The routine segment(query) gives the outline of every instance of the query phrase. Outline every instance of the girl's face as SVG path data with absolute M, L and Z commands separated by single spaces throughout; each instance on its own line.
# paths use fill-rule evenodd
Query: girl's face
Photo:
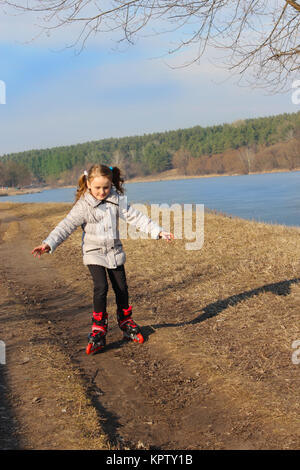
M 98 200 L 102 200 L 106 198 L 109 194 L 111 189 L 111 184 L 110 179 L 104 176 L 99 176 L 94 178 L 91 182 L 87 181 L 87 184 L 88 188 L 93 196 Z

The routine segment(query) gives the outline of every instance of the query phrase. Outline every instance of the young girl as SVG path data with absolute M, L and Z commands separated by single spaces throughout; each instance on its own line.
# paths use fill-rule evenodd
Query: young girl
M 93 310 L 92 321 L 92 331 L 89 337 L 89 343 L 86 349 L 87 354 L 93 353 L 105 347 L 108 324 L 108 315 L 106 311 L 108 285 L 106 271 L 109 277 L 116 297 L 118 325 L 123 332 L 124 336 L 136 342 L 143 343 L 144 339 L 139 326 L 132 320 L 132 307 L 129 303 L 128 289 L 124 265 L 126 258 L 119 236 L 118 216 L 123 220 L 135 226 L 141 231 L 151 234 L 151 238 L 157 239 L 162 238 L 170 241 L 174 238 L 173 234 L 165 231 L 148 217 L 128 204 L 124 204 L 122 197 L 124 193 L 123 182 L 119 168 L 95 164 L 79 178 L 75 204 L 66 217 L 61 221 L 41 244 L 33 249 L 32 253 L 36 257 L 48 252 L 53 253 L 58 246 L 80 225 L 83 231 L 82 242 L 83 263 L 89 268 L 94 284 Z

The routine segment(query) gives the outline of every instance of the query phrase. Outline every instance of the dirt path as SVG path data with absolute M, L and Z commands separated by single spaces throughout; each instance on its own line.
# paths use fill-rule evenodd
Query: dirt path
M 12 211 L 1 211 L 0 244 L 2 290 L 6 289 L 8 301 L 2 301 L 0 319 L 4 326 L 1 335 L 7 346 L 7 359 L 6 373 L 12 377 L 6 384 L 0 373 L 0 387 L 11 386 L 11 408 L 0 402 L 0 411 L 5 409 L 7 422 L 10 414 L 15 415 L 21 429 L 18 444 L 14 432 L 6 444 L 0 440 L 1 446 L 29 448 L 70 448 L 66 432 L 71 432 L 70 423 L 53 412 L 53 401 L 44 399 L 40 389 L 38 397 L 31 384 L 33 357 L 22 356 L 18 363 L 10 361 L 10 352 L 21 346 L 8 324 L 18 315 L 25 316 L 32 330 L 24 332 L 24 344 L 30 333 L 30 347 L 39 349 L 45 343 L 58 347 L 69 358 L 72 365 L 79 373 L 102 428 L 108 437 L 109 445 L 119 448 L 162 449 L 210 449 L 214 448 L 241 449 L 267 448 L 271 429 L 260 430 L 259 425 L 225 396 L 220 395 L 201 371 L 196 373 L 192 341 L 182 349 L 182 355 L 174 355 L 172 344 L 180 334 L 184 335 L 185 328 L 194 328 L 193 324 L 187 326 L 176 317 L 173 324 L 167 323 L 162 315 L 157 314 L 155 323 L 152 317 L 140 319 L 137 311 L 135 317 L 142 326 L 146 341 L 143 345 L 124 342 L 117 326 L 114 313 L 110 315 L 108 345 L 105 352 L 89 357 L 85 355 L 86 337 L 90 330 L 91 294 L 89 290 L 85 297 L 62 276 L 61 270 L 57 269 L 55 257 L 36 259 L 31 255 L 32 245 L 29 223 L 26 219 L 17 218 Z M 36 419 L 46 415 L 46 425 L 44 430 L 35 430 Z M 12 324 L 18 340 L 25 323 Z M 54 433 L 56 437 L 54 444 L 48 436 Z M 55 388 L 55 379 L 48 384 Z M 25 387 L 21 400 L 20 388 Z M 81 404 L 77 402 L 76 407 L 80 410 Z M 4 436 L 3 428 L 0 432 Z
M 201 384 L 186 376 L 179 366 L 168 362 L 167 358 L 161 357 L 157 343 L 155 349 L 146 342 L 143 346 L 125 342 L 113 318 L 109 331 L 109 343 L 105 352 L 89 357 L 85 355 L 86 336 L 90 329 L 90 319 L 91 305 L 86 305 L 84 299 L 64 283 L 55 269 L 55 263 L 41 266 L 41 262 L 31 255 L 32 245 L 26 236 L 28 232 L 27 222 L 10 217 L 2 219 L 3 233 L 13 232 L 13 238 L 0 246 L 0 255 L 6 272 L 1 274 L 19 302 L 27 306 L 27 315 L 38 324 L 48 324 L 49 335 L 63 346 L 83 376 L 94 405 L 99 412 L 102 427 L 109 437 L 112 445 L 134 448 L 154 448 L 159 449 L 200 448 L 206 445 L 202 438 L 210 431 L 211 421 L 207 412 L 207 404 L 204 399 L 207 390 Z M 144 332 L 146 337 L 155 331 L 150 327 L 145 327 Z M 201 427 L 195 432 L 194 424 L 201 420 Z M 35 337 L 33 342 L 38 345 L 42 338 Z M 6 315 L 14 315 L 14 306 Z M 215 406 L 210 403 L 211 410 L 215 416 Z

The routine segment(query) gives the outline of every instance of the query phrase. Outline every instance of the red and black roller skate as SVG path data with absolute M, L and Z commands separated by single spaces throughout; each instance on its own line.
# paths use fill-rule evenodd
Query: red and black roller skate
M 120 328 L 123 332 L 124 337 L 138 343 L 143 343 L 144 339 L 140 328 L 133 320 L 131 316 L 132 314 L 132 306 L 128 306 L 130 307 L 126 309 L 117 310 L 117 316 L 118 324 Z
M 92 321 L 92 333 L 88 335 L 89 342 L 86 348 L 86 354 L 92 354 L 103 349 L 106 344 L 106 337 L 108 325 L 108 317 L 107 313 L 100 312 L 100 313 L 93 312 Z

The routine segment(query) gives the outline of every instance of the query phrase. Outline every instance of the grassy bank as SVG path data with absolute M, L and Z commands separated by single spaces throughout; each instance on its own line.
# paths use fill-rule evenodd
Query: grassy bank
M 299 229 L 275 226 L 212 214 L 205 214 L 205 239 L 203 248 L 198 251 L 185 251 L 185 240 L 177 240 L 172 244 L 147 240 L 124 240 L 127 258 L 128 281 L 133 304 L 149 322 L 163 325 L 159 330 L 159 344 L 163 354 L 171 357 L 194 376 L 199 373 L 218 395 L 223 397 L 225 405 L 246 416 L 244 426 L 256 425 L 262 440 L 267 428 L 274 433 L 268 445 L 292 447 L 300 440 L 300 433 L 297 424 L 299 413 L 299 366 L 292 364 L 292 341 L 300 339 L 299 316 L 300 286 L 300 233 Z M 79 263 L 80 232 L 79 231 L 58 251 L 56 260 L 69 259 L 71 265 L 60 264 L 60 268 L 73 285 L 84 294 L 91 283 Z M 66 207 L 61 209 L 59 214 L 50 206 L 52 214 L 34 221 L 35 241 L 42 239 L 50 228 L 59 221 Z
M 127 257 L 126 268 L 131 302 L 141 321 L 141 325 L 155 331 L 148 341 L 153 353 L 180 366 L 190 378 L 191 382 L 198 379 L 205 384 L 220 409 L 220 416 L 230 413 L 230 419 L 224 418 L 222 437 L 218 437 L 214 428 L 207 436 L 207 447 L 212 448 L 226 448 L 226 439 L 233 435 L 243 436 L 245 444 L 253 448 L 274 448 L 297 449 L 300 443 L 299 418 L 299 365 L 292 363 L 293 341 L 300 340 L 299 313 L 300 291 L 300 229 L 254 222 L 207 212 L 205 216 L 204 245 L 199 251 L 186 251 L 185 246 L 186 240 L 176 240 L 172 243 L 143 239 L 123 241 Z M 92 295 L 92 281 L 81 260 L 81 230 L 77 230 L 53 255 L 46 255 L 49 263 L 53 264 L 69 286 L 85 299 Z M 2 207 L 15 213 L 29 228 L 33 247 L 41 242 L 70 209 L 71 204 L 14 204 L 4 203 Z M 115 310 L 114 298 L 110 289 L 108 303 L 109 311 Z M 56 363 L 54 355 L 50 365 Z M 11 238 L 16 235 L 11 228 Z M 144 373 L 141 367 L 139 373 Z

